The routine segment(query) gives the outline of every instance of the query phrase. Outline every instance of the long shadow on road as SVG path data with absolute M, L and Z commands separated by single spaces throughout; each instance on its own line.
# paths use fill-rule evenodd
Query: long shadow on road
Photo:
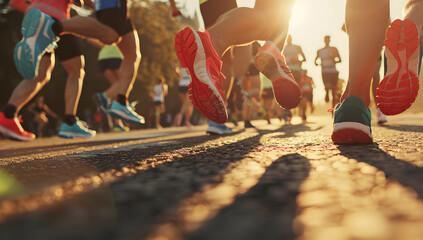
M 387 128 L 388 129 L 400 131 L 407 132 L 423 132 L 423 126 L 416 125 L 412 125 L 394 124 L 387 124 L 383 125 L 379 125 L 379 127 Z
M 367 163 L 375 167 L 384 172 L 387 177 L 392 177 L 396 179 L 399 183 L 406 187 L 413 189 L 417 194 L 420 199 L 423 199 L 423 168 L 412 164 L 404 160 L 398 159 L 392 156 L 380 149 L 376 143 L 371 145 L 337 146 L 342 155 L 351 158 L 355 159 L 361 162 Z
M 292 229 L 293 222 L 296 216 L 297 205 L 296 204 L 296 198 L 302 183 L 308 176 L 310 169 L 310 165 L 309 160 L 298 154 L 290 154 L 281 157 L 270 165 L 264 174 L 257 184 L 246 193 L 236 198 L 233 203 L 219 212 L 214 218 L 207 222 L 198 230 L 191 235 L 188 239 L 203 240 L 212 240 L 216 239 L 225 240 L 239 239 L 248 240 L 267 239 L 265 240 L 280 239 L 295 239 L 295 235 Z
M 177 208 L 185 199 L 191 197 L 206 185 L 222 183 L 221 174 L 228 170 L 229 166 L 240 161 L 253 150 L 261 145 L 260 140 L 263 135 L 279 131 L 259 131 L 257 135 L 242 138 L 235 134 L 231 136 L 240 140 L 228 144 L 226 139 L 213 148 L 205 147 L 202 151 L 165 162 L 149 169 L 140 171 L 130 177 L 122 177 L 112 183 L 75 196 L 63 202 L 59 202 L 48 207 L 22 214 L 8 220 L 0 225 L 0 239 L 91 239 L 142 239 L 151 233 L 157 224 L 175 221 L 176 225 L 184 223 L 178 221 L 178 215 Z M 277 236 L 294 236 L 290 229 L 295 212 L 295 196 L 299 186 L 308 174 L 309 168 L 308 160 L 298 155 L 292 155 L 283 157 L 272 164 L 257 185 L 237 199 L 226 210 L 222 210 L 214 219 L 221 219 L 229 209 L 245 209 L 244 203 L 250 202 L 258 207 L 255 212 L 245 213 L 252 216 L 257 213 L 261 220 L 257 226 L 264 226 L 266 215 L 279 223 L 286 224 L 282 230 L 277 231 Z M 122 168 L 122 166 L 136 167 L 137 162 L 142 162 L 158 154 L 197 145 L 220 137 L 204 137 L 186 138 L 178 144 L 173 144 L 142 149 L 135 149 L 117 154 L 107 154 L 78 160 L 93 166 L 100 172 L 113 168 Z M 48 177 L 48 172 L 56 172 L 63 165 L 49 161 L 36 166 L 31 172 L 39 172 L 40 176 Z M 267 227 L 276 231 L 281 225 L 273 224 Z M 279 174 L 281 168 L 286 168 L 287 173 L 283 175 Z M 312 130 L 304 125 L 299 131 L 307 131 Z M 200 236 L 203 228 L 191 236 Z M 26 164 L 18 164 L 17 168 L 25 168 Z M 213 227 L 213 219 L 205 225 Z M 45 168 L 49 164 L 57 165 L 53 168 Z M 302 167 L 300 173 L 296 167 L 299 163 Z M 254 228 L 254 234 L 258 234 L 259 228 Z M 280 216 L 282 211 L 288 211 L 286 215 Z M 272 213 L 273 206 L 277 211 Z M 237 218 L 236 214 L 229 218 Z M 262 199 L 261 192 L 265 194 Z
M 100 189 L 96 189 L 77 196 L 69 200 L 41 210 L 20 215 L 0 225 L 0 239 L 126 239 L 138 235 L 145 236 L 158 216 L 177 206 L 181 200 L 192 195 L 204 185 L 219 181 L 216 177 L 231 164 L 240 160 L 253 149 L 258 146 L 260 137 L 270 131 L 262 131 L 259 135 L 248 137 L 234 143 L 228 144 L 222 143 L 222 146 L 209 149 L 177 159 L 171 162 L 166 162 L 153 168 L 139 172 L 131 177 L 124 177 Z M 183 147 L 194 146 L 218 137 L 198 137 L 190 139 L 185 139 L 183 145 L 179 144 L 171 145 L 159 148 L 134 149 L 125 153 L 124 160 L 118 159 L 114 156 L 83 159 L 104 170 L 103 161 L 109 161 L 109 167 L 115 167 L 124 164 L 140 161 L 161 152 L 166 152 Z
M 73 149 L 81 147 L 90 147 L 102 145 L 113 144 L 133 141 L 141 139 L 139 138 L 132 139 L 113 140 L 97 141 L 88 141 L 73 143 L 66 143 L 57 145 L 47 146 L 41 146 L 26 147 L 10 150 L 11 149 L 0 150 L 0 158 L 6 158 L 15 156 L 30 155 L 40 153 L 47 153 L 53 151 L 65 151 L 69 149 Z
M 59 184 L 78 177 L 101 173 L 113 169 L 118 170 L 127 165 L 136 164 L 163 152 L 170 152 L 182 148 L 181 146 L 188 148 L 219 138 L 216 136 L 202 136 L 200 137 L 193 137 L 181 139 L 177 139 L 172 144 L 172 140 L 166 141 L 170 144 L 156 144 L 156 146 L 147 144 L 137 144 L 131 145 L 137 147 L 139 145 L 140 149 L 128 151 L 123 150 L 108 154 L 101 153 L 92 155 L 88 157 L 78 157 L 80 154 L 55 157 L 30 161 L 11 163 L 0 168 L 5 171 L 28 190 L 32 191 L 53 185 Z M 124 142 L 119 141 L 109 141 L 93 142 L 91 146 L 96 145 Z M 88 143 L 80 143 L 76 144 L 70 144 L 74 147 Z M 144 148 L 145 145 L 149 146 Z

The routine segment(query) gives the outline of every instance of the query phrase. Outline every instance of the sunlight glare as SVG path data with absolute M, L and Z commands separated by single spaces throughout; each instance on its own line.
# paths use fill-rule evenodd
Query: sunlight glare
M 290 24 L 290 27 L 293 28 L 297 28 L 305 24 L 308 16 L 310 15 L 310 10 L 309 5 L 304 2 L 306 1 L 297 0 L 293 8 Z

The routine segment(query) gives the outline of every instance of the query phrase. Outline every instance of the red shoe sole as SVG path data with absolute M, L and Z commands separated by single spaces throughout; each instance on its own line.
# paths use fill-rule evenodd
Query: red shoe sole
M 388 63 L 394 61 L 398 64 L 396 71 L 392 74 L 385 76 L 378 86 L 376 100 L 377 105 L 381 112 L 387 115 L 395 115 L 401 113 L 409 108 L 415 100 L 417 96 L 419 88 L 419 80 L 417 75 L 418 74 L 410 70 L 409 61 L 413 54 L 419 54 L 419 48 L 420 44 L 419 39 L 419 34 L 415 24 L 409 20 L 395 20 L 387 30 L 386 35 L 385 44 L 386 48 L 390 51 L 395 59 L 389 59 Z M 388 65 L 388 70 L 395 66 Z M 392 57 L 391 55 L 387 55 L 387 57 Z
M 192 79 L 188 92 L 190 100 L 197 109 L 209 119 L 217 123 L 225 123 L 228 118 L 226 107 L 224 102 L 222 102 L 216 94 L 210 89 L 208 85 L 200 81 L 197 77 L 193 68 L 195 56 L 198 48 L 192 29 L 186 28 L 178 33 L 175 39 L 175 47 L 177 55 L 182 67 L 188 68 Z
M 271 79 L 273 88 L 274 97 L 279 106 L 286 109 L 290 109 L 294 108 L 298 106 L 301 100 L 301 92 L 298 84 L 282 76 L 281 75 L 278 70 L 279 66 L 274 57 L 270 52 L 260 52 L 255 58 L 255 65 L 260 72 L 264 74 L 267 78 Z M 286 70 L 289 71 L 289 69 Z
M 365 133 L 359 130 L 352 128 L 344 128 L 346 129 L 342 129 L 338 130 L 332 134 L 332 141 L 336 144 L 368 144 L 373 143 L 373 141 L 371 137 L 370 137 Z
M 273 80 L 272 81 L 274 96 L 275 99 L 278 104 L 282 107 L 286 109 L 292 109 L 298 106 L 301 100 L 301 92 L 297 84 L 294 83 L 289 80 L 282 78 L 284 77 L 280 77 Z

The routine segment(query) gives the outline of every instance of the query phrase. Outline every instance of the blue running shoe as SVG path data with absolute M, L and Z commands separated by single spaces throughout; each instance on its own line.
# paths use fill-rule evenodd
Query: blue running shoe
M 361 144 L 372 143 L 373 141 L 371 129 L 371 114 L 370 109 L 365 107 L 364 101 L 360 98 L 355 96 L 351 96 L 346 98 L 343 102 L 335 107 L 334 116 L 334 128 L 333 132 L 332 137 L 333 142 L 337 144 Z
M 24 38 L 15 46 L 14 53 L 14 60 L 18 71 L 24 78 L 30 80 L 38 75 L 38 66 L 42 55 L 46 52 L 52 52 L 57 46 L 57 42 L 60 38 L 56 36 L 52 30 L 52 26 L 55 21 L 52 17 L 43 13 L 38 9 L 32 8 L 26 13 L 22 23 L 21 31 Z
M 105 94 L 106 93 L 95 93 L 93 96 L 93 98 L 96 104 L 99 106 L 100 110 L 107 114 L 107 110 L 109 109 L 109 103 L 110 101 Z
M 228 134 L 232 133 L 232 129 L 228 127 L 224 124 L 220 124 L 209 120 L 209 126 L 207 130 L 206 131 L 207 134 L 213 135 L 217 135 Z
M 123 105 L 116 101 L 114 101 L 107 112 L 113 117 L 121 119 L 129 123 L 138 124 L 144 124 L 146 119 L 135 112 L 129 104 Z
M 73 125 L 69 125 L 66 123 L 62 123 L 62 124 L 59 131 L 58 136 L 64 138 L 86 138 L 93 137 L 96 135 L 96 131 L 92 130 L 89 129 L 86 123 L 78 119 L 77 120 Z

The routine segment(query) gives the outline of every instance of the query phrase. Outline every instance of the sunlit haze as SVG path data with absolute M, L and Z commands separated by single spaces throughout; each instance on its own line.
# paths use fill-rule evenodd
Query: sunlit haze
M 348 40 L 347 36 L 341 29 L 343 23 L 345 18 L 345 1 L 339 0 L 297 0 L 293 12 L 290 24 L 290 33 L 293 37 L 293 43 L 301 46 L 307 58 L 307 62 L 303 63 L 303 68 L 308 70 L 309 75 L 312 77 L 316 85 L 314 93 L 316 102 L 322 102 L 324 98 L 324 89 L 322 81 L 320 67 L 314 66 L 314 59 L 318 50 L 324 46 L 323 39 L 325 35 L 331 35 L 331 45 L 338 48 L 342 59 L 342 63 L 338 64 L 337 67 L 340 73 L 340 78 L 347 80 L 348 70 Z M 391 19 L 402 18 L 402 10 L 406 0 L 391 0 Z M 239 6 L 250 7 L 254 6 L 255 0 L 237 0 Z M 190 8 L 189 12 L 193 12 L 199 0 L 184 0 L 188 8 Z
M 335 0 L 297 0 L 293 12 L 290 24 L 290 32 L 293 37 L 293 43 L 301 46 L 307 58 L 307 62 L 304 63 L 303 67 L 308 70 L 309 75 L 312 77 L 316 85 L 314 93 L 316 101 L 323 101 L 324 97 L 324 89 L 322 81 L 320 67 L 314 66 L 314 59 L 318 50 L 324 46 L 323 40 L 325 35 L 331 35 L 331 45 L 337 47 L 340 53 L 342 59 L 342 63 L 338 64 L 337 67 L 340 74 L 340 78 L 347 80 L 348 72 L 348 40 L 347 36 L 341 29 L 343 23 L 345 18 L 345 1 Z M 406 1 L 404 0 L 391 1 L 391 19 L 401 18 L 402 14 L 402 9 Z

